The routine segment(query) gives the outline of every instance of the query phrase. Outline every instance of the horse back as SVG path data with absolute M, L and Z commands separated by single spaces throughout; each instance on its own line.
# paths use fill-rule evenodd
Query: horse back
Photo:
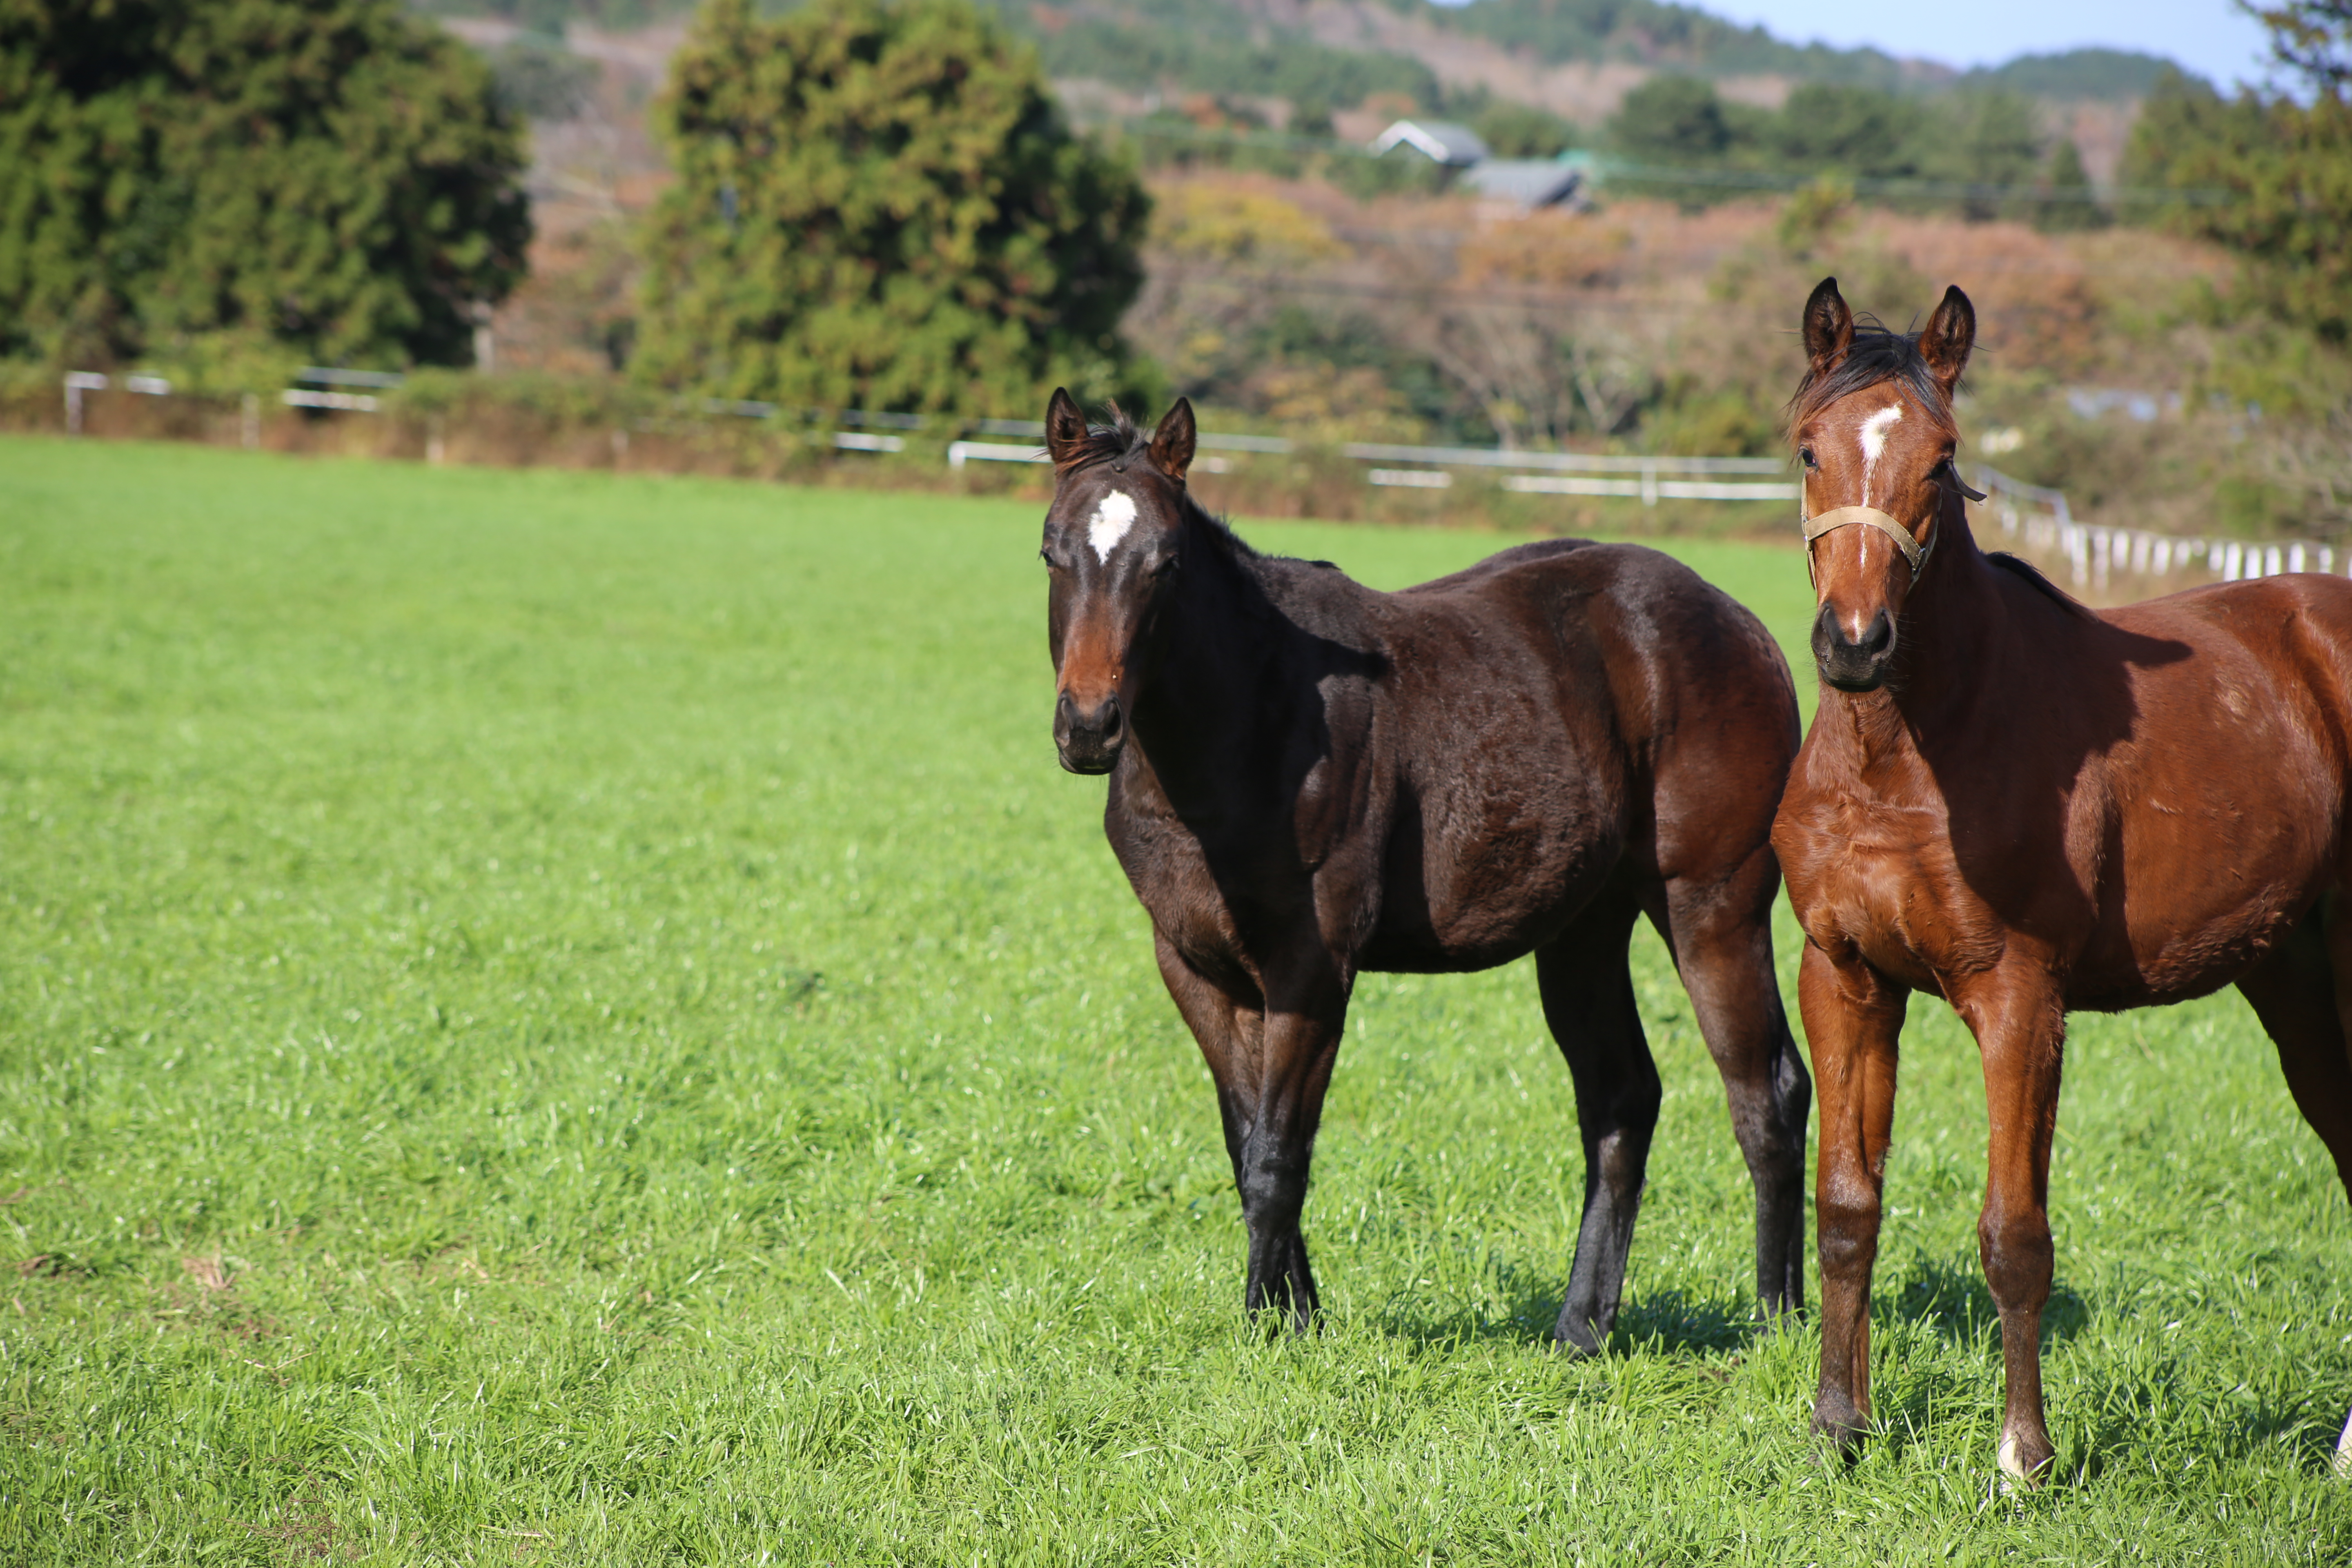
M 1380 641 L 1390 651 L 1386 708 L 1395 749 L 1402 837 L 1425 891 L 1434 930 L 1528 926 L 1530 906 L 1548 900 L 1572 913 L 1595 881 L 1627 864 L 1644 880 L 1663 877 L 1728 878 L 1761 851 L 1800 735 L 1794 688 L 1777 646 L 1752 614 L 1673 558 L 1639 546 L 1555 540 L 1507 550 L 1467 570 L 1390 596 L 1379 610 Z

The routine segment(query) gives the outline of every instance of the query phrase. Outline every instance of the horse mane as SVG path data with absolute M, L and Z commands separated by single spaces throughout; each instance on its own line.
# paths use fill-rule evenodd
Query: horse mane
M 1875 317 L 1864 312 L 1854 319 L 1853 338 L 1847 354 L 1826 372 L 1809 369 L 1787 406 L 1787 427 L 1791 434 L 1831 404 L 1847 395 L 1891 382 L 1900 383 L 1950 433 L 1957 434 L 1950 401 L 1918 346 L 1918 332 L 1892 331 Z
M 1140 432 L 1128 414 L 1113 400 L 1108 405 L 1112 422 L 1108 425 L 1089 425 L 1075 454 L 1065 466 L 1072 473 L 1102 462 L 1135 457 L 1148 447 L 1150 437 Z
M 2031 587 L 2055 602 L 2071 614 L 2084 618 L 2093 618 L 2093 614 L 2089 608 L 2062 589 L 2039 569 L 2021 557 L 2006 552 L 1987 552 L 1984 558 L 1991 563 L 2021 578 Z

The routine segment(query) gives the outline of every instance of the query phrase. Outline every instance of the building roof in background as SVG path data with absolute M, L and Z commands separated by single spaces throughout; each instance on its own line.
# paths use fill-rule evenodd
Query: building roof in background
M 1561 205 L 1583 205 L 1588 171 L 1581 163 L 1553 160 L 1487 160 L 1465 170 L 1460 176 L 1461 185 L 1483 196 L 1507 201 L 1529 210 Z
M 1374 154 L 1383 154 L 1398 145 L 1411 146 L 1438 163 L 1463 169 L 1482 163 L 1489 157 L 1489 149 L 1480 137 L 1468 127 L 1456 123 L 1433 121 L 1398 120 L 1372 141 L 1369 147 Z

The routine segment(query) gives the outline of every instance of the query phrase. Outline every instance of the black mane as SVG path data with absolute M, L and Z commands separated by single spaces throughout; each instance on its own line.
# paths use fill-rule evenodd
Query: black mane
M 1842 360 L 1824 374 L 1809 371 L 1787 406 L 1789 424 L 1792 431 L 1821 409 L 1846 395 L 1890 382 L 1898 382 L 1927 408 L 1950 423 L 1950 403 L 1920 349 L 1917 331 L 1899 332 L 1888 328 L 1875 317 L 1865 313 L 1855 318 L 1851 345 Z
M 1110 425 L 1089 425 L 1085 437 L 1065 467 L 1072 472 L 1103 462 L 1134 458 L 1148 447 L 1150 437 L 1139 431 L 1126 412 L 1114 402 L 1109 405 Z
M 2089 608 L 2065 592 L 2038 568 L 2020 556 L 2005 552 L 1987 552 L 1984 556 L 1990 563 L 2024 580 L 2029 585 L 2076 616 L 2089 618 L 2093 616 Z

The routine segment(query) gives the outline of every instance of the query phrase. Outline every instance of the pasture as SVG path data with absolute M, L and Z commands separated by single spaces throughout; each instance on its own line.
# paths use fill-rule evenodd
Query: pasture
M 1548 1352 L 1582 1188 L 1570 1093 L 1524 963 L 1477 977 L 1365 979 L 1326 1114 L 1307 1220 L 1329 1322 L 1312 1339 L 1268 1338 L 1241 1320 L 1243 1236 L 1206 1075 L 1152 968 L 1147 928 L 1098 832 L 1103 785 L 1055 766 L 1035 506 L 710 482 L 291 459 L 185 447 L 7 438 L 0 461 L 0 1562 L 204 1563 L 2342 1562 L 2352 1556 L 2352 1490 L 2326 1473 L 2352 1390 L 2352 1212 L 2235 994 L 2166 1012 L 2076 1020 L 2052 1184 L 2058 1281 L 2045 1331 L 2056 1479 L 2025 1497 L 1992 1485 L 2000 1362 L 1974 1243 L 1986 1128 L 1974 1047 L 1939 1003 L 1914 1001 L 1873 1320 L 1880 1432 L 1851 1470 L 1823 1465 L 1805 1433 L 1819 1340 L 1750 1328 L 1750 1190 L 1679 988 L 1646 931 L 1635 973 L 1667 1094 L 1620 1324 L 1607 1357 L 1574 1363 Z M 1395 587 L 1498 548 L 1496 535 L 1243 523 L 1245 537 Z M 1713 544 L 1686 554 L 1800 647 L 1806 577 L 1795 550 Z

